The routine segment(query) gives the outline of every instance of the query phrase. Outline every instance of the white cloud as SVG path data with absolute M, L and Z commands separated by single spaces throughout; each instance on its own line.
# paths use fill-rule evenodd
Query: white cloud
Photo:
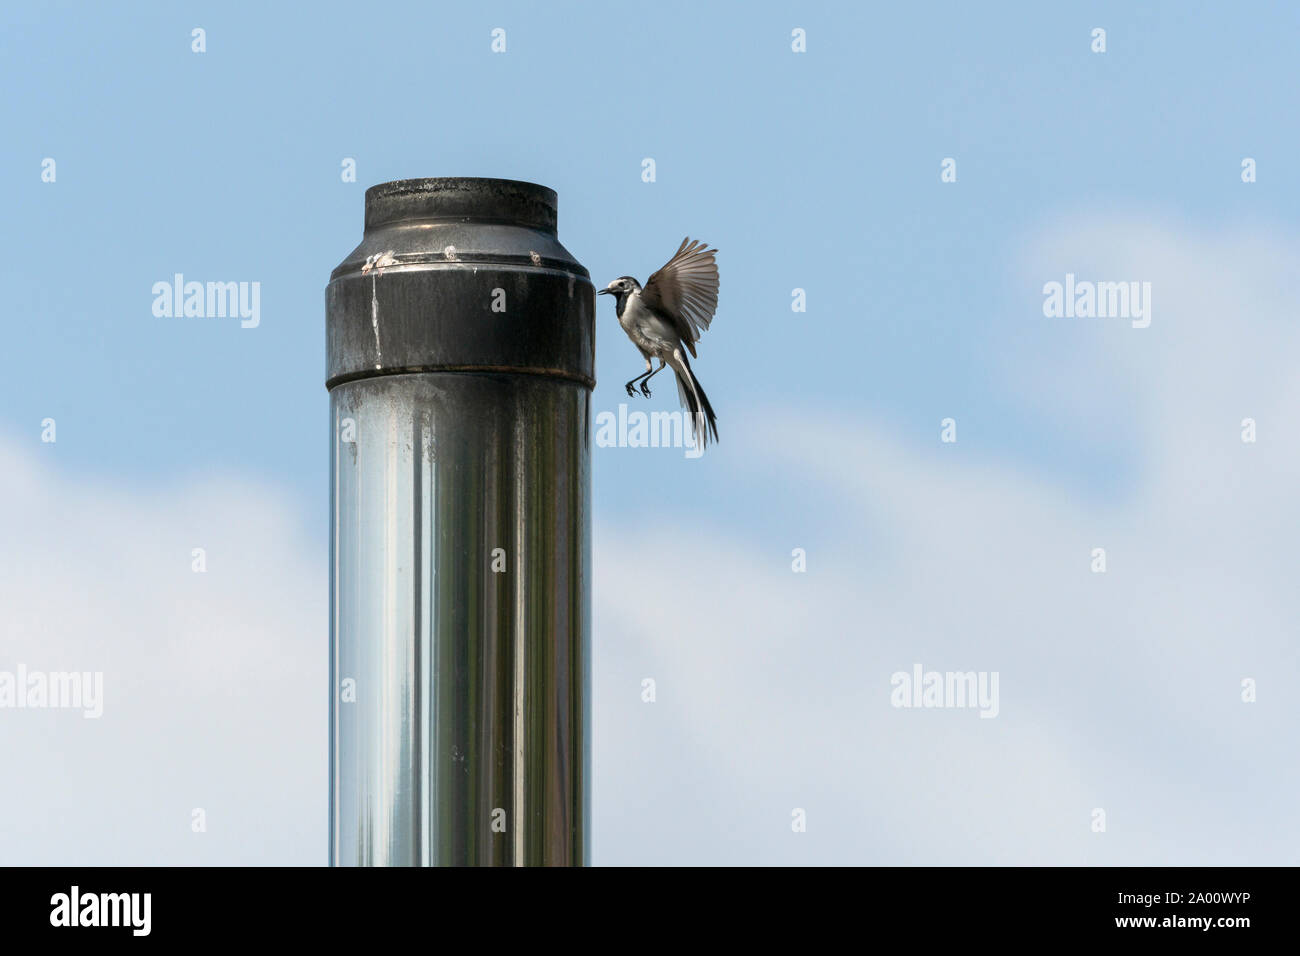
M 19 824 L 0 828 L 0 860 L 12 864 L 313 864 L 325 862 L 327 609 L 325 562 L 319 545 L 286 515 L 300 514 L 298 506 L 267 489 L 220 477 L 155 494 L 61 478 L 54 462 L 60 446 L 21 446 L 11 439 L 0 442 L 0 498 L 9 504 L 0 559 L 0 669 L 103 671 L 103 716 L 96 720 L 62 710 L 0 710 L 0 763 L 5 769 L 0 815 Z M 207 573 L 191 571 L 191 549 L 206 549 Z M 206 811 L 207 833 L 191 832 L 192 809 Z

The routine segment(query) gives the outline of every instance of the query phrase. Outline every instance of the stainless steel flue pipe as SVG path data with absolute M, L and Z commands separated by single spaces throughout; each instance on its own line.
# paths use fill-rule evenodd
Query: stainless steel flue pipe
M 332 273 L 327 289 L 327 384 L 331 408 L 330 861 L 332 865 L 580 865 L 588 862 L 590 718 L 590 396 L 594 381 L 594 291 L 587 272 L 557 240 L 557 194 L 541 185 L 494 179 L 418 179 L 381 184 L 366 191 L 363 241 Z

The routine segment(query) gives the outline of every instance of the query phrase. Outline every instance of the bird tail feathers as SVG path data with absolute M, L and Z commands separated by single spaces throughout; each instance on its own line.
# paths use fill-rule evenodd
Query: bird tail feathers
M 675 371 L 680 401 L 688 409 L 692 431 L 701 447 L 707 447 L 710 432 L 713 440 L 717 443 L 716 415 L 704 390 L 691 371 L 689 363 L 683 356 L 683 369 Z

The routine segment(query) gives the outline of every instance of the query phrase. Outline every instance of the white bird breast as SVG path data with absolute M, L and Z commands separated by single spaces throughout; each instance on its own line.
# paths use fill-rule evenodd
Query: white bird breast
M 636 345 L 643 350 L 652 354 L 669 356 L 679 344 L 676 333 L 671 326 L 643 304 L 639 292 L 634 292 L 629 295 L 622 315 L 619 319 L 621 326 Z

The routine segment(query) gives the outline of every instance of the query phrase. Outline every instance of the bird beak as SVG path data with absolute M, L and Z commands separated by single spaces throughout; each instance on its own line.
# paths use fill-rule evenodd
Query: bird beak
M 611 290 L 607 289 L 602 289 L 597 292 L 598 295 L 603 294 L 609 294 Z

